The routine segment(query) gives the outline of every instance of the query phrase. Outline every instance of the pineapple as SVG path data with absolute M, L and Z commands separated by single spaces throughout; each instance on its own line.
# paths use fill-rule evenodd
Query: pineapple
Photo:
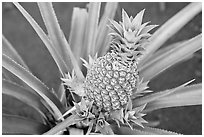
M 144 12 L 144 9 L 136 15 L 135 18 L 128 16 L 126 12 L 122 9 L 122 22 L 118 22 L 110 20 L 109 28 L 113 31 L 109 34 L 112 36 L 111 45 L 112 50 L 105 55 L 101 57 L 93 59 L 89 65 L 85 64 L 87 68 L 87 74 L 86 79 L 84 83 L 84 88 L 86 97 L 91 101 L 94 101 L 94 103 L 101 111 L 108 112 L 118 110 L 124 107 L 128 102 L 131 98 L 133 91 L 137 91 L 137 85 L 139 82 L 138 68 L 137 67 L 139 58 L 145 50 L 144 47 L 145 44 L 148 44 L 148 40 L 152 34 L 148 33 L 152 29 L 157 25 L 148 25 L 149 22 L 142 24 L 142 20 Z

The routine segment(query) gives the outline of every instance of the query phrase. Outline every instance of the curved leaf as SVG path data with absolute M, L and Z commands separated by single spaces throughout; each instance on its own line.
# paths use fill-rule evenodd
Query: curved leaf
M 151 62 L 147 63 L 149 64 L 145 66 L 141 69 L 140 74 L 140 76 L 144 78 L 144 81 L 148 81 L 152 79 L 154 77 L 162 72 L 173 65 L 183 60 L 183 59 L 190 58 L 188 57 L 193 55 L 192 54 L 202 48 L 202 36 L 201 34 L 185 42 L 173 49 L 160 56 L 156 59 Z
M 4 36 L 3 34 L 2 37 L 2 53 L 5 54 L 14 60 L 18 63 L 25 67 L 28 71 L 29 70 L 27 66 L 21 57 L 11 44 Z M 2 70 L 3 74 L 7 80 L 9 80 L 15 82 L 28 88 L 28 86 L 18 78 L 14 75 L 5 69 L 3 68 Z
M 2 36 L 2 53 L 8 56 L 18 63 L 22 65 L 22 66 L 28 70 L 29 70 L 28 66 L 26 64 L 18 53 L 11 44 L 4 36 L 3 34 Z
M 150 39 L 151 43 L 152 44 L 146 45 L 146 51 L 143 57 L 141 58 L 140 63 L 144 64 L 143 63 L 148 59 L 148 55 L 150 58 L 151 54 L 152 54 L 158 49 L 170 38 L 182 28 L 186 24 L 194 17 L 199 13 L 201 12 L 202 8 L 202 3 L 198 2 L 196 2 L 188 5 L 180 11 L 170 19 L 155 32 Z
M 60 26 L 59 24 L 53 8 L 52 3 L 46 2 L 39 2 L 38 5 L 42 16 L 45 23 L 46 27 L 48 31 L 48 36 L 49 34 L 50 39 L 55 46 L 54 45 L 54 49 L 58 51 L 59 54 L 65 63 L 67 67 L 67 70 L 62 73 L 67 73 L 72 71 L 72 70 L 74 67 L 75 72 L 79 79 L 84 79 L 84 77 L 73 54 L 71 50 L 70 46 L 67 41 L 62 30 L 61 31 Z M 73 68 L 72 67 L 73 65 Z
M 115 134 L 120 135 L 177 135 L 177 133 L 169 131 L 168 131 L 161 129 L 146 127 L 143 128 L 139 127 L 135 128 L 135 126 L 133 130 L 132 131 L 129 127 L 123 126 L 122 125 L 119 129 L 119 127 L 115 125 L 111 125 L 111 127 Z
M 148 57 L 148 59 L 143 64 L 141 63 L 138 64 L 138 68 L 140 71 L 145 67 L 150 64 L 150 63 L 155 62 L 160 58 L 166 57 L 165 56 L 165 54 L 170 51 L 180 46 L 182 46 L 182 43 L 186 42 L 188 40 L 183 40 L 185 41 L 180 41 L 169 45 L 160 49 L 153 54 L 152 53 L 151 57 Z
M 85 33 L 87 20 L 88 16 L 87 10 L 84 8 L 82 8 L 74 7 L 73 10 L 71 22 L 71 29 L 69 38 L 69 42 L 72 49 L 73 53 L 75 56 L 77 61 L 81 68 L 82 64 L 80 58 L 80 57 L 84 58 L 86 54 L 86 48 L 84 44 Z
M 76 120 L 80 118 L 76 115 L 72 115 L 67 118 L 62 122 L 58 124 L 54 127 L 45 133 L 43 134 L 46 135 L 52 135 L 56 134 L 61 131 L 70 126 L 71 125 L 75 124 L 75 123 L 80 121 Z
M 24 87 L 29 89 L 30 87 L 26 84 L 20 79 L 11 73 L 11 72 L 4 68 L 2 68 L 2 78 L 16 83 L 20 85 L 24 86 Z
M 88 4 L 88 16 L 86 29 L 85 42 L 85 44 L 84 42 L 86 49 L 87 47 L 87 58 L 89 54 L 90 55 L 93 57 L 96 53 L 95 45 L 96 43 L 96 38 L 98 30 L 98 28 L 99 16 L 101 3 L 99 2 L 92 2 Z
M 159 109 L 164 108 L 172 107 L 183 106 L 197 105 L 201 105 L 202 103 L 202 84 L 196 84 L 194 85 L 188 86 L 176 91 L 169 95 L 158 99 L 151 102 L 147 104 L 145 110 L 144 108 L 144 112 L 148 112 Z
M 16 84 L 17 83 L 8 82 L 10 81 L 3 80 L 2 83 L 2 92 L 3 94 L 11 96 L 19 100 L 32 107 L 45 119 L 47 119 L 45 115 L 45 111 L 46 113 L 47 111 L 45 107 L 41 102 L 40 97 L 32 91 L 29 90 Z
M 50 91 L 49 90 L 47 86 L 41 82 L 38 78 L 33 75 L 28 71 L 20 65 L 7 56 L 3 54 L 2 59 L 2 64 L 4 68 L 5 68 L 18 77 L 22 80 L 29 86 L 37 92 L 49 105 L 53 110 L 56 115 L 56 117 L 61 117 L 61 112 L 59 110 L 63 111 L 62 112 L 62 114 L 65 110 L 58 98 Z
M 50 53 L 58 67 L 60 72 L 63 77 L 64 75 L 64 73 L 67 72 L 67 67 L 65 63 L 62 59 L 59 54 L 55 49 L 53 44 L 48 37 L 40 27 L 37 23 L 27 12 L 19 3 L 15 2 L 14 3 L 14 4 L 19 10 L 31 25 L 41 39 Z
M 103 15 L 100 20 L 98 27 L 96 42 L 96 50 L 98 53 L 99 58 L 101 56 L 105 54 L 103 53 L 106 53 L 109 47 L 108 47 L 110 40 L 110 35 L 108 35 L 109 31 L 109 28 L 107 26 L 109 22 L 109 19 L 113 19 L 115 16 L 116 11 L 118 6 L 118 3 L 116 2 L 107 2 L 105 6 L 104 12 Z
M 149 103 L 162 97 L 164 97 L 181 89 L 193 81 L 194 81 L 194 79 L 190 81 L 183 84 L 178 87 L 171 89 L 167 90 L 154 93 L 152 93 L 148 95 L 143 96 L 139 98 L 136 98 L 132 100 L 133 106 L 133 108 L 138 107 L 147 103 Z
M 50 129 L 50 127 L 41 123 L 32 120 L 27 118 L 16 116 L 4 114 L 2 116 L 2 133 L 5 134 L 41 134 L 45 132 Z
M 10 95 L 2 94 L 2 113 L 7 114 L 19 116 L 25 117 L 39 122 L 40 122 L 45 124 L 50 122 L 48 121 L 46 120 L 48 119 L 43 118 L 43 116 L 37 111 L 32 107 L 25 103 L 19 100 L 18 99 L 11 96 Z M 46 114 L 46 115 L 50 113 L 49 112 L 47 113 Z

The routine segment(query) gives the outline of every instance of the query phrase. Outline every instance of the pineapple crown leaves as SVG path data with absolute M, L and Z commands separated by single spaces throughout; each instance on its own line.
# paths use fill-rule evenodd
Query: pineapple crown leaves
M 143 45 L 148 43 L 149 39 L 150 36 L 151 38 L 151 34 L 148 32 L 150 31 L 159 25 L 147 25 L 151 22 L 147 22 L 143 24 L 142 25 L 142 21 L 144 13 L 145 10 L 140 11 L 133 19 L 132 15 L 130 18 L 128 15 L 125 11 L 126 10 L 122 9 L 122 22 L 117 23 L 117 22 L 113 20 L 109 20 L 110 22 L 109 28 L 114 31 L 109 34 L 110 36 L 111 34 L 112 38 L 111 44 L 113 48 L 114 49 L 122 54 L 124 51 L 130 54 L 130 55 L 134 55 L 139 56 L 144 50 Z M 120 46 L 123 45 L 123 47 Z
M 68 86 L 68 89 L 72 92 L 76 93 L 77 95 L 81 96 L 85 95 L 83 87 L 83 82 L 77 78 L 74 70 L 73 70 L 71 75 L 68 71 L 68 74 L 65 74 L 65 78 L 61 78 L 61 79 L 64 83 L 64 85 Z

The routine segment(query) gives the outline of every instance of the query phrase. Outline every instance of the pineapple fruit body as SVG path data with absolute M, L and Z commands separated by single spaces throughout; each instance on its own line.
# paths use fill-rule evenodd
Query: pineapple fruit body
M 123 62 L 120 57 L 117 53 L 111 52 L 95 60 L 89 69 L 86 77 L 84 90 L 87 96 L 90 101 L 94 100 L 94 104 L 101 110 L 106 111 L 117 110 L 122 108 L 129 100 L 132 94 L 132 92 L 136 87 L 137 83 L 139 80 L 137 67 L 137 63 L 135 62 Z

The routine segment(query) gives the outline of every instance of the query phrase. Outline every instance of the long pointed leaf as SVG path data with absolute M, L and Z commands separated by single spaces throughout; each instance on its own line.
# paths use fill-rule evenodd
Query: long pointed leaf
M 115 15 L 118 5 L 118 3 L 116 2 L 107 2 L 104 10 L 103 16 L 102 16 L 98 27 L 96 43 L 96 51 L 97 51 L 99 56 L 101 56 L 105 53 L 102 52 L 106 52 L 110 38 L 110 35 L 108 35 L 109 29 L 107 26 L 109 22 L 108 21 L 109 19 L 113 19 Z
M 95 55 L 96 51 L 95 52 L 96 37 L 98 29 L 96 28 L 98 28 L 99 16 L 101 3 L 99 2 L 91 2 L 90 4 L 89 2 L 88 9 L 88 16 L 87 25 L 86 29 L 87 27 L 85 38 L 85 46 L 87 49 L 87 58 L 89 54 L 90 55 L 93 57 Z
M 80 66 L 83 64 L 81 63 L 80 62 L 80 57 L 85 57 L 86 52 L 86 48 L 84 44 L 85 33 L 87 20 L 88 16 L 87 10 L 82 8 L 75 7 L 73 10 L 71 24 L 71 29 L 69 38 L 69 42 L 72 49 L 73 53 L 75 56 L 77 61 Z
M 28 67 L 23 60 L 16 50 L 14 48 L 10 42 L 3 36 L 5 35 L 2 35 L 2 53 L 5 54 L 10 57 L 18 63 L 20 64 L 28 70 L 29 70 Z M 3 68 L 2 70 L 3 74 L 5 77 L 7 79 L 11 81 L 15 82 L 28 88 L 28 86 L 18 78 L 14 75 L 5 69 Z
M 76 59 L 75 58 L 71 50 L 70 46 L 67 41 L 63 32 L 60 28 L 58 21 L 53 8 L 52 3 L 45 2 L 42 2 L 38 3 L 39 8 L 44 21 L 48 31 L 48 36 L 49 34 L 50 39 L 55 46 L 56 48 L 57 46 L 59 47 L 54 49 L 59 51 L 57 52 L 63 57 L 61 57 L 65 63 L 67 67 L 67 70 L 63 73 L 71 72 L 74 67 L 75 72 L 79 79 L 84 79 L 84 77 L 80 69 Z
M 159 59 L 165 57 L 165 56 L 167 53 L 168 52 L 171 50 L 172 50 L 180 46 L 182 46 L 182 43 L 186 42 L 186 40 L 184 41 L 180 41 L 172 44 L 160 49 L 153 54 L 152 53 L 151 57 L 148 57 L 148 58 L 144 64 L 139 63 L 138 65 L 138 69 L 141 71 L 142 69 L 148 65 L 153 62 L 155 62 Z
M 20 86 L 15 83 L 10 82 L 5 80 L 3 80 L 2 83 L 2 92 L 3 94 L 11 96 L 19 100 L 32 107 L 45 119 L 46 119 L 45 112 L 47 112 L 47 111 L 45 107 L 41 102 L 40 97 L 32 91 L 31 91 Z
M 67 72 L 67 68 L 65 63 L 59 55 L 59 53 L 54 49 L 54 45 L 53 44 L 44 32 L 33 18 L 27 12 L 19 3 L 15 2 L 14 3 L 14 4 L 19 10 L 31 25 L 41 39 L 45 45 L 46 47 L 49 51 L 54 60 L 57 65 L 62 76 L 64 76 L 64 73 Z
M 190 4 L 184 8 L 174 16 L 170 19 L 152 35 L 151 40 L 150 38 L 151 44 L 147 45 L 146 47 L 146 51 L 144 55 L 140 61 L 142 64 L 147 60 L 148 56 L 149 56 L 162 46 L 167 40 L 181 29 L 186 24 L 202 10 L 202 3 L 198 2 L 196 2 Z
M 77 117 L 78 119 L 78 116 L 76 115 L 72 115 L 67 118 L 62 122 L 58 124 L 54 127 L 45 133 L 43 134 L 46 135 L 52 135 L 56 134 L 61 131 L 65 129 L 66 127 L 70 127 L 69 126 L 74 124 L 76 120 Z
M 193 81 L 194 81 L 194 79 L 181 85 L 180 86 L 173 89 L 168 90 L 164 91 L 156 92 L 157 93 L 152 93 L 148 95 L 143 96 L 139 98 L 136 98 L 132 100 L 133 106 L 133 108 L 143 105 L 147 103 L 149 103 L 162 97 L 164 97 L 170 94 L 175 92 L 176 91 L 181 89 Z
M 56 117 L 61 117 L 61 114 L 60 109 L 62 112 L 62 114 L 65 110 L 61 103 L 55 95 L 50 91 L 49 90 L 47 86 L 41 82 L 38 78 L 33 75 L 28 71 L 20 65 L 7 56 L 3 54 L 2 60 L 2 64 L 4 68 L 5 68 L 11 72 L 22 80 L 29 86 L 37 92 L 49 105 L 52 108 L 56 115 Z
M 2 77 L 7 80 L 17 83 L 20 85 L 24 86 L 24 87 L 29 89 L 30 87 L 17 77 L 7 70 L 8 69 L 2 68 Z
M 5 134 L 16 134 L 14 135 L 19 134 L 41 134 L 47 131 L 48 129 L 49 131 L 49 126 L 43 124 L 36 121 L 34 121 L 30 119 L 22 117 L 10 115 L 4 114 L 2 116 L 2 133 Z
M 28 70 L 29 70 L 28 66 L 26 64 L 18 53 L 11 44 L 4 36 L 3 34 L 2 36 L 2 53 L 8 56 L 18 63 L 22 65 L 22 66 Z
M 157 100 L 151 102 L 147 104 L 146 109 L 145 107 L 144 112 L 148 112 L 159 109 L 164 108 L 171 107 L 184 106 L 197 105 L 201 105 L 202 103 L 202 84 L 195 84 L 197 85 L 188 86 L 181 89 L 167 96 L 160 98 Z
M 140 76 L 144 78 L 144 81 L 148 81 L 162 72 L 173 65 L 183 60 L 184 59 L 189 58 L 187 57 L 192 56 L 192 54 L 202 48 L 202 38 L 201 34 L 197 36 L 181 44 L 183 45 L 179 46 L 176 48 L 167 52 L 166 53 L 165 55 L 160 57 L 155 61 L 152 62 L 148 65 L 144 67 L 143 68 L 140 72 Z
M 111 125 L 111 127 L 113 130 L 115 134 L 122 135 L 177 135 L 177 133 L 161 129 L 155 128 L 146 127 L 142 128 L 134 128 L 133 130 L 128 127 L 124 126 L 121 126 L 119 129 L 119 127 L 115 125 Z

